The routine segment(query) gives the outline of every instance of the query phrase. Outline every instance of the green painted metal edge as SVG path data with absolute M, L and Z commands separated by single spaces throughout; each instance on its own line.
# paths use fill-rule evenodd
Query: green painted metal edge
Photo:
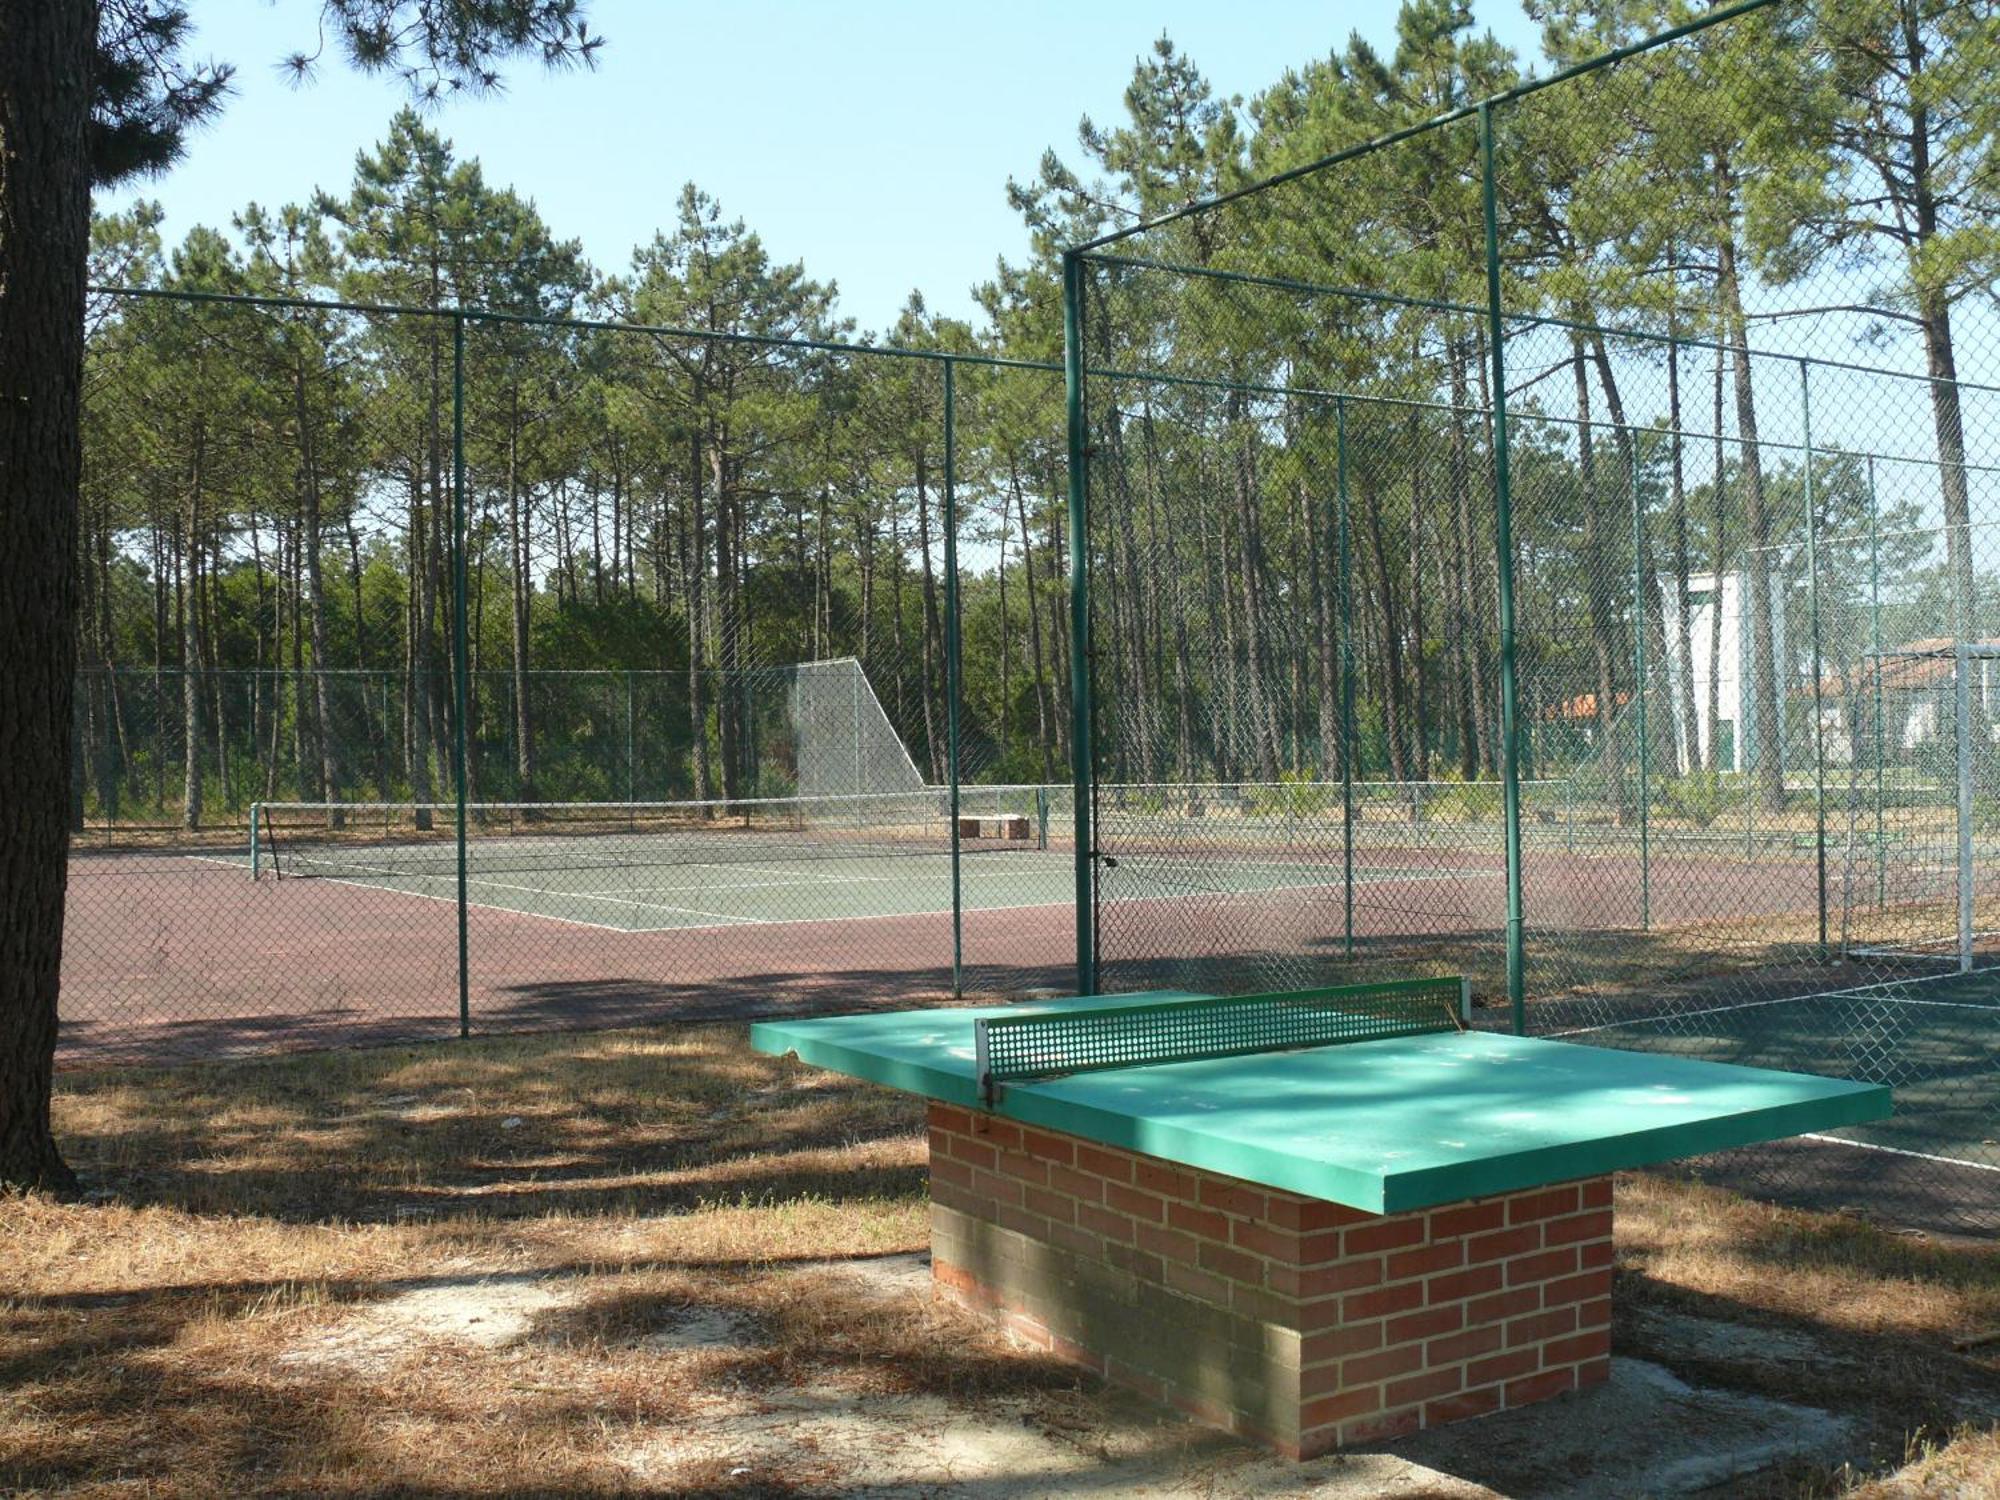
M 1891 1090 L 1883 1085 L 1814 1078 L 1815 1095 L 1706 1120 L 1658 1125 L 1586 1141 L 1568 1142 L 1398 1174 L 1302 1159 L 1286 1150 L 1218 1139 L 1180 1124 L 1137 1118 L 1055 1095 L 1017 1089 L 1003 1095 L 990 1114 L 1264 1186 L 1327 1200 L 1370 1213 L 1395 1213 L 1531 1188 L 1888 1118 L 1892 1110 Z M 750 1030 L 753 1049 L 770 1054 L 796 1054 L 802 1062 L 962 1107 L 986 1110 L 975 1077 L 951 1067 L 862 1051 L 827 1036 L 826 1021 L 757 1023 Z M 1150 1007 L 1170 996 L 1155 994 L 1111 998 L 1102 1008 L 1119 1008 L 1119 1001 Z M 1494 1034 L 1491 1040 L 1508 1044 L 1516 1039 Z
M 1817 499 L 1813 442 L 1810 363 L 1800 360 L 1802 438 L 1804 454 L 1802 469 L 1807 526 L 1809 620 L 1813 657 L 1813 734 L 1815 785 L 1815 852 L 1818 906 L 1818 939 L 1823 955 L 1828 947 L 1827 790 L 1823 691 L 1825 675 L 1820 604 Z
M 1893 1111 L 1889 1086 L 1822 1079 L 1829 1089 L 1820 1095 L 1717 1118 L 1632 1131 L 1625 1134 L 1513 1153 L 1502 1157 L 1411 1172 L 1385 1184 L 1382 1212 L 1397 1212 L 1644 1167 L 1888 1118 Z
M 1004 1095 L 989 1113 L 1222 1175 L 1378 1214 L 1394 1213 L 1485 1197 L 1646 1166 L 1888 1117 L 1892 1108 L 1888 1086 L 1818 1079 L 1828 1086 L 1825 1094 L 1711 1120 L 1658 1126 L 1589 1141 L 1571 1142 L 1394 1175 L 1335 1163 L 1302 1159 L 1289 1151 L 1217 1139 L 1173 1123 L 1136 1118 L 1058 1097 L 1023 1090 Z M 969 1102 L 979 1108 L 976 1087 L 965 1086 Z
M 1098 988 L 1096 918 L 1096 851 L 1093 819 L 1096 776 L 1092 732 L 1088 502 L 1088 446 L 1085 383 L 1082 262 L 1076 254 L 1066 254 L 1062 266 L 1068 501 L 1067 527 L 1070 573 L 1070 675 L 1077 987 L 1081 995 L 1093 995 Z
M 1492 374 L 1492 424 L 1494 515 L 1499 651 L 1502 779 L 1506 885 L 1505 967 L 1512 1029 L 1517 1036 L 1526 1033 L 1524 912 L 1521 840 L 1520 761 L 1514 558 L 1504 323 L 1499 242 L 1494 130 L 1491 105 L 1483 103 L 1477 109 L 1481 162 L 1488 350 Z
M 955 999 L 964 996 L 964 920 L 961 812 L 961 753 L 962 643 L 957 544 L 958 512 L 956 494 L 956 363 L 948 357 L 943 364 L 943 457 L 944 561 L 946 604 L 945 634 L 950 877 L 952 932 L 952 992 Z
M 803 1063 L 950 1104 L 981 1107 L 978 1085 L 971 1073 L 919 1061 L 891 1058 L 858 1049 L 809 1030 L 811 1022 L 754 1023 L 749 1033 L 752 1050 L 776 1056 L 794 1055 Z
M 460 1039 L 470 1037 L 469 963 L 468 784 L 469 645 L 465 438 L 465 315 L 455 309 L 452 324 L 452 429 L 451 534 L 453 673 L 453 726 L 452 757 L 455 815 L 458 1022 Z
M 796 1055 L 803 1063 L 949 1103 L 983 1108 L 977 1083 L 968 1066 L 964 1073 L 918 1061 L 887 1057 L 832 1038 L 826 1033 L 837 1027 L 850 1027 L 857 1018 L 853 1015 L 754 1023 L 748 1036 L 753 1050 L 773 1056 Z M 1004 1013 L 1009 1016 L 1073 1012 L 1080 1008 L 1104 1012 L 1149 1007 L 1165 1002 L 1210 1000 L 1213 996 L 1176 991 L 1151 991 L 1112 996 L 1089 997 L 1089 1007 L 1078 1007 L 1076 998 L 1009 1006 Z M 968 1008 L 963 1011 L 969 1047 L 973 1020 L 993 1017 L 988 1008 Z M 884 1017 L 904 1013 L 884 1012 Z

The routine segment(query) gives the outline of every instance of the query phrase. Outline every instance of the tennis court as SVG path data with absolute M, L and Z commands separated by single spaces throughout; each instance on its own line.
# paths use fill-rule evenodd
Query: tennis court
M 965 994 L 1074 990 L 1075 871 L 1064 788 L 966 789 L 961 794 L 956 884 L 949 796 L 935 789 L 882 796 L 695 804 L 482 805 L 468 812 L 463 1025 L 489 1031 L 895 1006 Z M 448 805 L 270 806 L 250 828 L 161 849 L 81 852 L 73 859 L 62 1047 L 65 1064 L 447 1036 L 461 1028 L 456 821 Z M 1274 850 L 1135 865 L 1164 921 L 1172 922 L 1193 893 L 1226 891 L 1237 910 L 1235 951 L 1247 961 L 1306 904 L 1338 926 L 1340 859 Z M 1460 913 L 1452 925 L 1482 927 L 1501 887 L 1481 856 L 1442 861 L 1412 851 L 1357 864 L 1352 887 L 1384 928 L 1418 905 Z

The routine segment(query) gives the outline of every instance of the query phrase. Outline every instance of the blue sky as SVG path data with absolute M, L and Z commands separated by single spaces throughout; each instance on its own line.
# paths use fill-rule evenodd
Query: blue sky
M 1380 43 L 1392 37 L 1393 1 L 1019 0 L 980 5 L 894 0 L 724 0 L 589 0 L 593 27 L 610 38 L 596 73 L 546 75 L 531 61 L 511 65 L 504 97 L 446 104 L 434 123 L 489 175 L 534 199 L 559 235 L 578 237 L 595 263 L 614 270 L 671 214 L 681 183 L 693 179 L 760 233 L 774 255 L 839 282 L 842 308 L 868 329 L 885 326 L 914 287 L 940 312 L 972 316 L 971 286 L 990 275 L 996 255 L 1021 258 L 1026 236 L 1003 196 L 1008 176 L 1031 177 L 1046 146 L 1074 160 L 1078 117 L 1114 120 L 1134 61 L 1164 29 L 1199 63 L 1222 94 L 1254 94 L 1291 66 L 1328 52 L 1356 29 Z M 222 119 L 192 140 L 186 160 L 164 176 L 104 199 L 111 208 L 143 195 L 164 203 L 170 239 L 197 223 L 223 224 L 251 199 L 273 206 L 347 184 L 356 151 L 375 141 L 403 97 L 392 79 L 362 79 L 330 60 L 303 90 L 283 81 L 277 61 L 314 43 L 316 6 L 297 0 L 192 0 L 196 53 L 238 64 L 237 92 Z M 1479 19 L 1525 53 L 1534 51 L 1535 31 L 1514 0 L 1476 0 Z

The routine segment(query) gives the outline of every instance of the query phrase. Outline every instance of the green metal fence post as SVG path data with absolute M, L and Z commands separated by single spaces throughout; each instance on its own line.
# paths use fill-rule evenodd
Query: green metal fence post
M 636 699 L 635 673 L 628 668 L 625 674 L 625 715 L 627 772 L 626 781 L 626 801 L 637 802 L 636 783 Z
M 1488 340 L 1492 375 L 1494 470 L 1501 701 L 1502 783 L 1505 830 L 1506 899 L 1506 979 L 1513 1031 L 1525 1035 L 1525 983 L 1517 694 L 1516 627 L 1504 337 L 1492 105 L 1482 102 L 1477 111 L 1481 160 Z
M 470 1035 L 467 819 L 467 754 L 469 687 L 467 604 L 467 556 L 464 439 L 465 316 L 462 310 L 453 311 L 452 465 L 451 515 L 454 661 L 453 665 L 454 731 L 452 747 L 456 830 L 459 1035 L 463 1039 Z
M 1875 763 L 1874 769 L 1875 857 L 1877 868 L 1877 909 L 1886 902 L 1886 856 L 1884 808 L 1885 710 L 1883 690 L 1879 542 L 1879 513 L 1876 482 L 1875 456 L 1871 454 L 1867 462 L 1869 521 L 1871 648 L 1873 664 L 1874 709 L 1873 716 Z
M 1804 497 L 1807 514 L 1808 602 L 1812 646 L 1813 712 L 1812 732 L 1815 782 L 1815 843 L 1818 901 L 1818 943 L 1823 951 L 1828 943 L 1828 881 L 1827 858 L 1825 736 L 1823 701 L 1824 671 L 1819 584 L 1818 525 L 1810 387 L 1810 360 L 1799 360 L 1801 380 Z
M 960 782 L 962 665 L 957 544 L 955 386 L 955 361 L 948 357 L 943 360 L 943 510 L 946 611 L 945 628 L 948 797 L 950 814 L 950 861 L 952 936 L 952 984 L 954 997 L 963 995 L 963 914 L 961 804 Z
M 1073 250 L 1063 258 L 1063 303 L 1068 471 L 1068 543 L 1070 551 L 1070 641 L 1072 762 L 1078 992 L 1085 995 L 1096 993 L 1095 864 L 1093 817 L 1094 760 L 1092 742 L 1090 616 L 1087 515 L 1087 443 L 1083 357 L 1082 260 Z
M 1644 521 L 1640 489 L 1638 457 L 1639 431 L 1628 428 L 1629 479 L 1633 556 L 1633 620 L 1634 698 L 1638 744 L 1638 805 L 1640 852 L 1640 929 L 1650 930 L 1650 752 L 1647 703 L 1646 613 L 1644 584 L 1646 551 Z
M 1352 641 L 1351 554 L 1346 407 L 1345 399 L 1336 396 L 1337 480 L 1337 535 L 1341 670 L 1341 707 L 1340 722 L 1342 775 L 1344 948 L 1348 959 L 1354 955 L 1354 759 L 1355 664 Z

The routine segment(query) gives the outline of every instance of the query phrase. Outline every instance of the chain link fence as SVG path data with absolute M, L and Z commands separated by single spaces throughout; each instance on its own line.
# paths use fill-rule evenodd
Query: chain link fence
M 2000 1195 L 2000 881 L 1992 833 L 2000 499 L 2000 316 L 1976 252 L 1994 225 L 1977 58 L 2000 23 L 1981 6 L 1923 15 L 1914 33 L 1882 29 L 1881 12 L 1776 1 L 1715 13 L 1643 45 L 1643 19 L 1551 22 L 1559 76 L 1522 80 L 1499 53 L 1463 49 L 1431 98 L 1383 98 L 1371 118 L 1313 117 L 1260 137 L 1265 177 L 1072 250 L 1065 283 L 1079 353 L 1071 432 L 1085 517 L 1093 856 L 1079 961 L 1105 990 L 1161 985 L 1242 992 L 1404 973 L 1469 973 L 1487 1026 L 1891 1083 L 1895 1121 L 1700 1166 L 1763 1192 L 1960 1226 L 1993 1227 Z
M 717 334 L 485 312 L 398 309 L 167 286 L 100 292 L 91 306 L 84 543 L 87 611 L 77 715 L 61 1058 L 66 1064 L 211 1056 L 239 1051 L 1070 987 L 1074 896 L 1065 704 L 1068 698 L 1060 371 L 965 351 L 868 349 L 786 333 Z
M 1994 17 L 1952 7 L 1891 35 L 1873 10 L 1754 0 L 1646 42 L 1650 14 L 1555 15 L 1544 40 L 1562 73 L 1530 80 L 1500 50 L 1460 44 L 1423 93 L 1268 120 L 1211 198 L 1136 184 L 1141 221 L 1064 258 L 1067 366 L 1001 357 L 949 324 L 905 326 L 910 348 L 855 347 L 780 309 L 726 332 L 649 325 L 671 297 L 618 306 L 629 322 L 246 294 L 180 264 L 164 283 L 98 293 L 90 311 L 82 559 L 85 613 L 62 1045 L 65 1063 L 1096 987 L 1242 991 L 1426 974 L 1471 975 L 1483 1025 L 1889 1082 L 1893 1122 L 1701 1165 L 1762 1192 L 1990 1228 L 2000 1132 L 2000 889 L 1996 889 L 2000 312 L 1990 296 L 1991 131 L 1973 100 Z

